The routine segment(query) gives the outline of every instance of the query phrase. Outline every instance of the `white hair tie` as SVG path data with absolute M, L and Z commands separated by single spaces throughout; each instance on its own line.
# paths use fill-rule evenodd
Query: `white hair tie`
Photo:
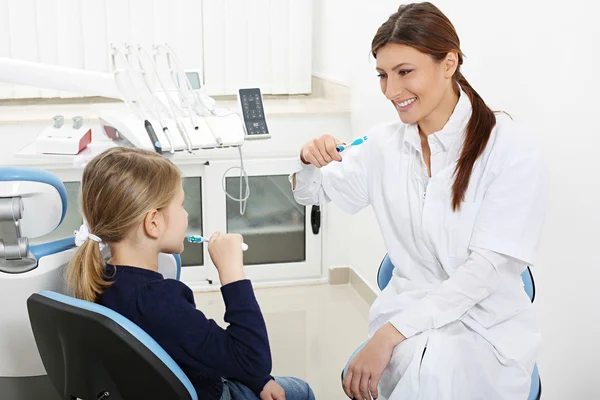
M 98 243 L 101 251 L 104 249 L 105 245 L 100 237 L 89 232 L 89 228 L 85 222 L 79 229 L 74 231 L 75 239 L 75 243 L 77 247 L 81 246 L 88 240 L 92 240 Z

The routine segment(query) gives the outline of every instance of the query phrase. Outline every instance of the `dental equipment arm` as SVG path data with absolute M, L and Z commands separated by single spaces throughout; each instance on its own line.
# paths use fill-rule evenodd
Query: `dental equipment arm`
M 115 70 L 111 73 L 101 73 L 0 57 L 0 81 L 9 83 L 78 93 L 83 96 L 101 96 L 125 101 L 127 107 L 119 108 L 109 107 L 100 109 L 98 117 L 105 133 L 116 145 L 133 146 L 149 150 L 174 153 L 183 149 L 192 154 L 194 150 L 241 146 L 245 140 L 244 126 L 239 114 L 231 110 L 224 112 L 214 112 L 214 100 L 205 95 L 201 96 L 190 90 L 190 85 L 173 51 L 164 44 L 160 56 L 167 57 L 168 66 L 171 76 L 165 79 L 157 68 L 158 47 L 154 46 L 154 58 L 145 52 L 136 51 L 135 46 L 128 46 L 126 50 L 120 54 L 124 61 L 123 65 L 117 65 L 117 54 L 112 50 L 111 66 Z M 141 55 L 147 56 L 150 60 L 160 88 L 155 91 L 148 85 Z M 37 151 L 36 146 L 30 144 L 20 152 L 24 155 L 45 155 Z M 175 71 L 182 85 L 171 88 L 162 81 L 172 81 Z M 137 84 L 138 66 L 141 70 L 143 83 Z M 147 90 L 152 95 L 152 99 L 147 98 Z M 159 102 L 159 108 L 152 102 Z M 181 102 L 188 106 L 185 110 Z
M 46 64 L 18 60 L 4 57 L 0 57 L 0 81 L 9 83 L 65 91 L 78 93 L 84 96 L 99 96 L 124 100 L 123 96 L 118 89 L 113 78 L 113 74 L 107 73 L 95 72 Z

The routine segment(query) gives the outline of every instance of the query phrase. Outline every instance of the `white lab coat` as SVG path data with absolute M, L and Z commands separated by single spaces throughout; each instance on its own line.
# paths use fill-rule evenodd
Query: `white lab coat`
M 343 161 L 320 169 L 298 163 L 295 195 L 297 202 L 307 205 L 332 201 L 348 213 L 355 213 L 369 205 L 373 207 L 390 257 L 395 267 L 391 281 L 374 302 L 370 311 L 369 338 L 385 323 L 390 322 L 408 339 L 397 346 L 380 382 L 380 394 L 391 400 L 429 399 L 444 400 L 511 400 L 526 399 L 540 339 L 530 302 L 524 290 L 520 276 L 527 265 L 534 265 L 543 220 L 545 199 L 545 172 L 540 152 L 531 139 L 506 114 L 496 114 L 497 122 L 485 151 L 475 164 L 466 195 L 459 212 L 452 212 L 451 205 L 453 174 L 464 140 L 465 129 L 471 113 L 471 105 L 466 93 L 462 93 L 452 116 L 442 130 L 428 137 L 431 154 L 431 179 L 423 160 L 417 126 L 394 122 L 373 128 L 366 143 L 343 152 Z

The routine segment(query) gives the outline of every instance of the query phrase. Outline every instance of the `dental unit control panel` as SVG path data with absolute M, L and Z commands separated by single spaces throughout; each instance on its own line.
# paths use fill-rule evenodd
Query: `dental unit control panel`
M 250 89 L 240 89 L 238 92 L 238 99 L 243 113 L 245 132 L 246 130 L 246 138 L 250 139 L 263 138 L 269 138 L 270 134 L 267 126 L 261 92 L 259 88 L 252 88 Z

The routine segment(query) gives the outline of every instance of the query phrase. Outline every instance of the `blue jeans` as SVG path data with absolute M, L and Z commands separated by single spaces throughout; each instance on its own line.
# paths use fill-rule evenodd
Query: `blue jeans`
M 315 400 L 314 394 L 308 383 L 296 378 L 290 377 L 274 377 L 275 381 L 284 389 L 286 396 L 286 400 Z M 260 400 L 253 391 L 241 383 L 233 381 L 225 380 L 223 386 L 223 392 L 221 400 Z

